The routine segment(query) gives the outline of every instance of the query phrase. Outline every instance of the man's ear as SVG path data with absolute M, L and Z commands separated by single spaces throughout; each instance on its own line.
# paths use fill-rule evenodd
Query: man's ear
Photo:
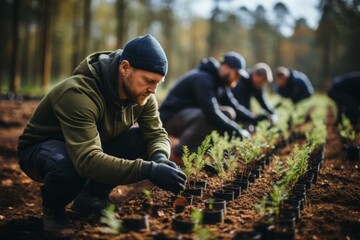
M 122 75 L 127 75 L 131 68 L 131 67 L 130 63 L 126 60 L 124 60 L 120 63 L 119 67 L 119 71 L 120 71 Z

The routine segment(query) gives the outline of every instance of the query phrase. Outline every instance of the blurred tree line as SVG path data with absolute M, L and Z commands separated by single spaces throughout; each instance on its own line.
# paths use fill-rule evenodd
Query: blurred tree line
M 3 55 L 0 59 L 0 92 L 5 93 L 10 92 L 41 95 L 48 90 L 50 85 L 66 78 L 85 57 L 92 52 L 122 48 L 128 40 L 136 36 L 151 33 L 161 42 L 167 54 L 170 64 L 169 73 L 165 86 L 166 87 L 179 76 L 196 65 L 201 58 L 211 56 L 218 58 L 225 52 L 232 50 L 237 51 L 246 57 L 248 67 L 260 61 L 266 62 L 272 67 L 283 65 L 304 71 L 319 90 L 324 90 L 333 76 L 350 71 L 360 70 L 360 0 L 319 0 L 318 9 L 322 15 L 317 29 L 310 29 L 305 19 L 294 19 L 284 3 L 278 2 L 269 10 L 260 5 L 253 11 L 242 6 L 238 9 L 224 10 L 220 6 L 232 0 L 214 0 L 214 7 L 209 18 L 198 17 L 193 10 L 193 0 L 134 0 L 130 1 L 120 0 L 1 0 L 0 5 L 0 25 L 2 32 L 0 39 L 0 51 Z M 293 28 L 293 35 L 286 37 L 280 31 L 284 26 Z M 269 20 L 268 11 L 275 15 L 275 20 Z

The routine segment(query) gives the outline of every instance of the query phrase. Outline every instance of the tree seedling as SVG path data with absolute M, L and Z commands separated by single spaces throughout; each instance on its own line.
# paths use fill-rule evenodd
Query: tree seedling
M 194 172 L 193 163 L 194 158 L 195 160 L 196 154 L 194 153 L 190 153 L 189 149 L 186 145 L 184 146 L 183 147 L 183 152 L 182 159 L 184 166 L 183 171 L 187 178 L 188 179 L 191 177 Z M 187 182 L 186 184 L 189 189 L 190 187 L 190 182 L 191 181 L 187 180 Z
M 192 211 L 191 216 L 192 221 L 195 223 L 193 231 L 195 236 L 195 239 L 200 240 L 210 240 L 211 238 L 211 233 L 208 228 L 202 225 L 203 214 L 198 210 L 196 209 Z
M 341 122 L 338 127 L 339 127 L 339 129 L 341 137 L 345 139 L 348 143 L 349 144 L 350 142 L 350 144 L 355 142 L 355 138 L 356 138 L 355 132 L 351 123 L 349 119 L 343 114 L 342 117 Z
M 100 220 L 101 222 L 102 223 L 106 225 L 106 227 L 102 227 L 101 230 L 103 233 L 118 234 L 120 233 L 122 224 L 120 220 L 116 218 L 116 216 L 115 212 L 116 206 L 112 204 L 102 211 L 102 216 Z
M 198 180 L 199 174 L 200 172 L 208 161 L 209 159 L 209 157 L 205 157 L 205 155 L 210 147 L 211 147 L 211 135 L 208 135 L 204 140 L 197 150 L 197 153 L 194 159 L 194 167 L 193 171 L 195 175 L 194 188 L 195 186 L 195 185 Z

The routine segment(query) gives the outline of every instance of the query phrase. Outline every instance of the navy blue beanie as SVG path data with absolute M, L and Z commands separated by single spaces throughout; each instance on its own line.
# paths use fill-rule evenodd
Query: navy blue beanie
M 163 49 L 160 44 L 153 36 L 148 34 L 148 35 L 138 37 L 131 40 L 126 44 L 124 48 L 121 56 L 118 63 L 120 63 L 124 60 L 128 61 L 132 67 L 139 69 L 146 70 L 152 72 L 158 73 L 164 76 L 167 74 L 168 68 L 168 63 L 167 58 Z

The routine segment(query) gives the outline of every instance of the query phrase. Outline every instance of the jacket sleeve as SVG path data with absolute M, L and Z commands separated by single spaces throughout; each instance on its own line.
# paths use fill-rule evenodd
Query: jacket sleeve
M 96 123 L 100 115 L 100 106 L 97 106 L 92 99 L 79 89 L 69 89 L 60 96 L 52 100 L 53 109 L 56 116 L 60 123 L 66 144 L 66 147 L 75 168 L 81 177 L 103 183 L 115 185 L 133 183 L 141 180 L 140 168 L 143 160 L 128 160 L 105 154 L 102 149 L 99 133 L 98 134 Z
M 226 86 L 225 90 L 225 94 L 228 101 L 231 107 L 233 107 L 237 115 L 237 119 L 253 123 L 256 123 L 256 121 L 255 117 L 251 111 L 250 111 L 239 103 L 235 98 L 230 88 Z
M 203 111 L 207 119 L 211 122 L 217 127 L 221 129 L 230 133 L 235 132 L 238 136 L 239 132 L 238 124 L 229 118 L 220 110 L 218 101 L 215 95 L 211 81 L 207 79 L 203 75 L 203 77 L 196 80 L 194 91 L 195 89 L 196 100 L 200 107 Z
M 138 120 L 139 126 L 144 138 L 147 148 L 148 154 L 150 158 L 156 152 L 163 152 L 169 159 L 170 153 L 170 141 L 167 133 L 163 126 L 159 116 L 158 105 L 157 100 L 153 94 L 144 107 Z
M 311 96 L 312 93 L 308 87 L 305 82 L 300 79 L 296 79 L 296 82 L 293 87 L 292 99 L 294 103 L 297 103 L 304 99 L 305 99 Z
M 267 101 L 264 96 L 263 90 L 261 88 L 260 90 L 256 90 L 255 93 L 255 97 L 258 102 L 262 108 L 266 110 L 268 113 L 273 114 L 274 112 L 274 111 L 269 105 Z

